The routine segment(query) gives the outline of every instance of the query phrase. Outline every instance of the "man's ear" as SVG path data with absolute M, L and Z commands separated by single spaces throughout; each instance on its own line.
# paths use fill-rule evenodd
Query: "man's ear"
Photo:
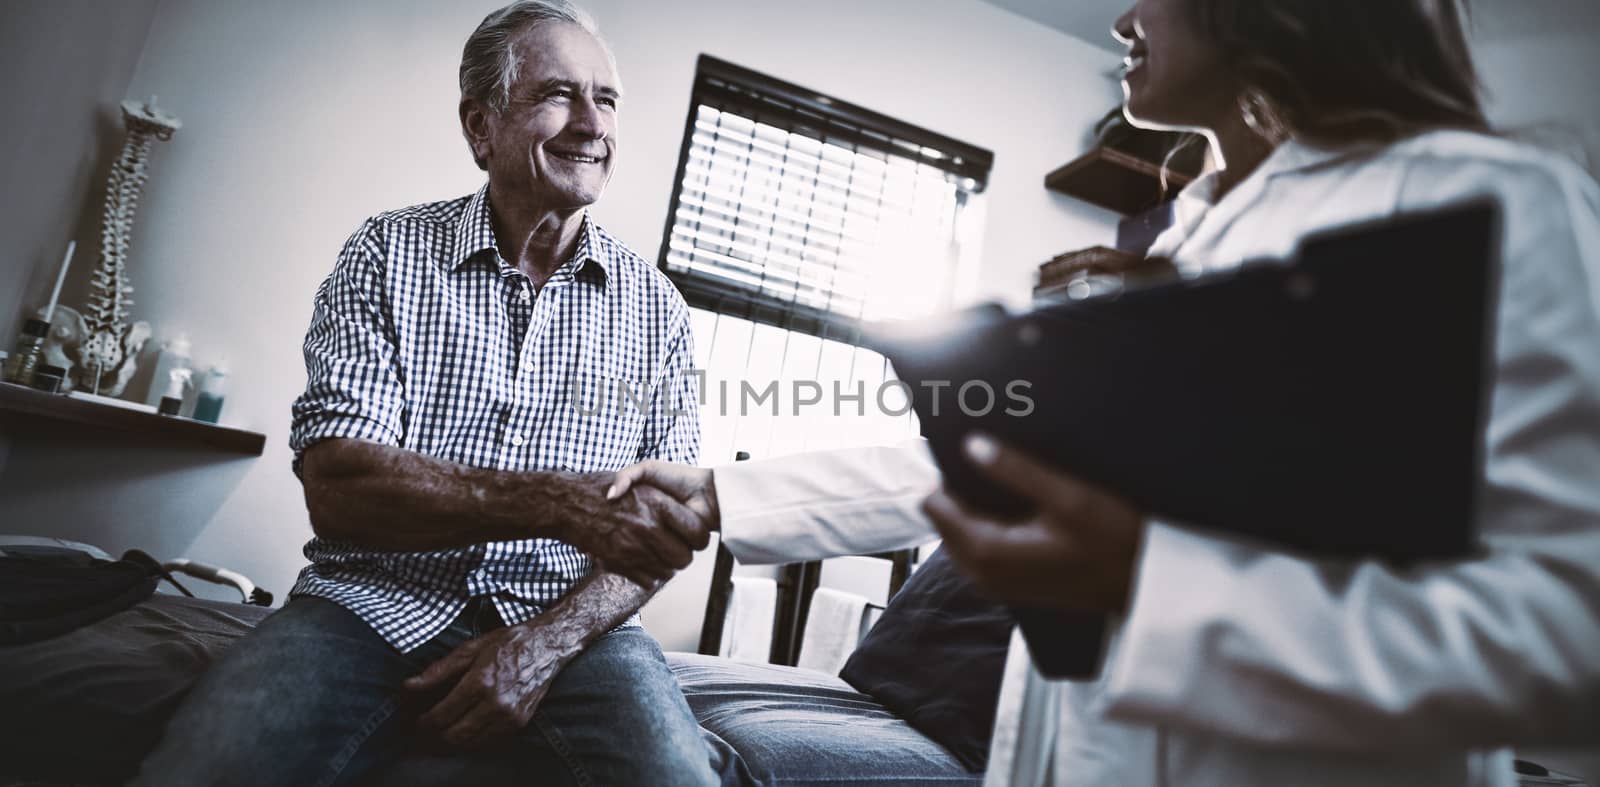
M 489 110 L 477 99 L 462 97 L 458 108 L 463 133 L 479 169 L 487 171 L 487 158 L 491 151 L 489 124 Z

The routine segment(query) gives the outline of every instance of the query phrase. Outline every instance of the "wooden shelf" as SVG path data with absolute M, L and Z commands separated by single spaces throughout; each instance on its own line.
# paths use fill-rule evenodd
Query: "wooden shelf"
M 1162 198 L 1160 165 L 1106 147 L 1097 147 L 1081 157 L 1057 169 L 1045 177 L 1045 187 L 1128 216 L 1138 214 L 1156 205 Z M 1189 176 L 1169 169 L 1167 198 L 1173 196 L 1193 179 Z
M 265 442 L 264 434 L 183 418 L 166 416 L 44 392 L 8 383 L 0 383 L 0 430 L 9 430 L 16 426 L 35 425 L 41 420 L 102 430 L 167 442 L 215 449 L 250 456 L 261 456 Z

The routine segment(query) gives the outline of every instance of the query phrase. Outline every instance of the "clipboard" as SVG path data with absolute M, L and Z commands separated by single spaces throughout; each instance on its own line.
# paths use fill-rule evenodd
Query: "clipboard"
M 1308 236 L 1288 260 L 1251 261 L 1230 271 L 1011 315 L 994 305 L 938 319 L 872 327 L 865 344 L 888 357 L 910 398 L 949 490 L 971 506 L 1006 518 L 1026 515 L 1029 505 L 984 479 L 961 455 L 961 441 L 980 430 L 1042 461 L 1122 496 L 1152 517 L 1317 558 L 1377 558 L 1401 564 L 1470 555 L 1476 547 L 1475 518 L 1483 477 L 1499 262 L 1499 208 L 1486 199 Z M 1098 673 L 1106 624 L 1098 613 L 1018 608 L 1017 615 L 1041 673 L 1053 677 L 1087 679 Z

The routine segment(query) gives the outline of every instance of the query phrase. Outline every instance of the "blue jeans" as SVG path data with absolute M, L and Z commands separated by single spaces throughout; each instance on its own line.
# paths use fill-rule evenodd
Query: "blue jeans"
M 491 605 L 474 603 L 442 633 L 409 653 L 399 653 L 357 616 L 332 601 L 298 596 L 232 647 L 194 686 L 131 785 L 171 787 L 191 785 L 284 785 L 288 786 L 440 784 L 635 785 L 708 785 L 720 782 L 712 767 L 729 767 L 729 753 L 706 741 L 666 663 L 656 642 L 640 628 L 619 629 L 601 636 L 559 672 L 529 725 L 490 751 L 467 753 L 440 751 L 414 736 L 414 719 L 428 708 L 405 703 L 399 684 L 470 639 L 499 624 Z

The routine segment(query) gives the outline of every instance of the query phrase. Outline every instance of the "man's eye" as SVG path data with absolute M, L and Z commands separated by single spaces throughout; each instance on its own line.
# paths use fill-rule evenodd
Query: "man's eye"
M 597 98 L 595 103 L 606 107 L 616 108 L 618 103 L 616 98 L 607 96 L 602 96 Z

